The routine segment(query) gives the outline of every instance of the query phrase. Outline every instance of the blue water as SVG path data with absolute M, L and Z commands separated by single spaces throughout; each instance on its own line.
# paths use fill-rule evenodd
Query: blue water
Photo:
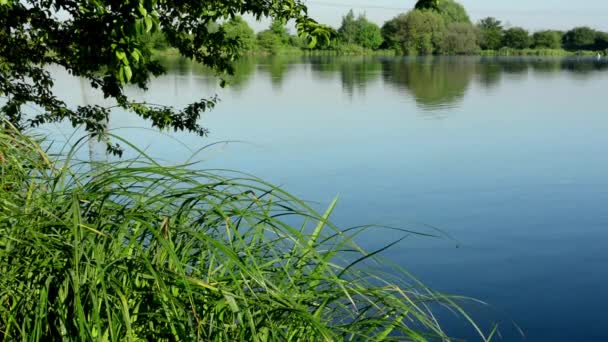
M 260 176 L 322 207 L 339 194 L 339 206 L 332 220 L 342 226 L 370 223 L 434 232 L 433 226 L 445 233 L 442 238 L 410 237 L 384 254 L 439 291 L 473 297 L 489 304 L 467 304 L 472 316 L 486 329 L 498 322 L 504 341 L 608 341 L 608 194 L 608 63 L 585 59 L 498 59 L 460 58 L 444 59 L 320 58 L 293 57 L 243 61 L 233 88 L 220 89 L 216 79 L 202 68 L 186 63 L 173 64 L 168 74 L 155 80 L 146 94 L 132 88 L 130 94 L 150 102 L 181 106 L 202 97 L 218 94 L 223 101 L 203 119 L 211 134 L 204 139 L 185 133 L 165 135 L 139 128 L 148 126 L 132 116 L 114 112 L 110 127 L 152 154 L 169 162 L 185 161 L 195 149 L 216 141 L 239 141 L 210 147 L 199 155 L 205 167 L 237 169 Z M 57 85 L 74 104 L 103 102 L 99 96 L 78 80 L 59 75 Z M 401 237 L 395 231 L 374 230 L 361 237 L 360 243 L 369 249 L 379 248 Z M 447 316 L 445 323 L 450 334 L 473 341 L 480 340 L 465 323 Z M 71 133 L 66 126 L 58 126 L 56 132 Z

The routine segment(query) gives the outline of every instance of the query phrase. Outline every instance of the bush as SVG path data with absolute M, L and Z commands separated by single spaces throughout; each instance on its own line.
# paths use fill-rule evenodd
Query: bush
M 363 261 L 372 262 L 374 254 L 361 250 L 352 240 L 358 229 L 340 231 L 327 220 L 335 203 L 322 215 L 280 189 L 244 174 L 197 171 L 182 166 L 165 167 L 141 154 L 138 159 L 102 165 L 83 163 L 61 157 L 51 158 L 32 140 L 11 129 L 0 133 L 0 293 L 0 339 L 38 341 L 75 340 L 126 341 L 263 341 L 286 340 L 309 341 L 332 340 L 448 340 L 428 308 L 433 303 L 447 305 L 461 312 L 448 297 L 433 292 L 411 278 L 387 279 L 358 265 Z

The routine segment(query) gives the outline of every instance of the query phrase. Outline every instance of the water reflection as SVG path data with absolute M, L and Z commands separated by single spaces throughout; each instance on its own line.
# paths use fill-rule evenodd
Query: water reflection
M 269 56 L 256 58 L 244 58 L 234 64 L 235 74 L 227 78 L 233 91 L 238 92 L 245 90 L 253 76 L 257 74 L 269 80 L 275 90 L 280 90 L 284 85 L 284 81 L 291 73 L 302 72 L 311 72 L 314 77 L 321 81 L 340 79 L 343 93 L 351 97 L 356 93 L 364 94 L 369 85 L 378 81 L 401 94 L 408 99 L 412 99 L 423 112 L 430 113 L 444 109 L 456 107 L 466 97 L 467 91 L 473 85 L 490 90 L 500 85 L 503 77 L 516 78 L 525 78 L 531 73 L 548 77 L 564 71 L 568 71 L 583 79 L 600 72 L 608 70 L 608 60 L 599 60 L 583 57 L 561 58 L 526 57 L 446 57 L 406 58 L 306 56 Z M 196 76 L 197 81 L 206 85 L 217 84 L 217 77 L 205 67 L 177 58 L 164 58 L 162 61 L 176 78 Z
M 317 74 L 322 75 L 325 79 L 330 78 L 334 75 L 339 75 L 344 93 L 352 96 L 356 92 L 365 93 L 366 85 L 379 79 L 382 74 L 383 70 L 381 61 L 377 59 L 368 57 L 327 57 L 312 57 L 305 60 L 310 64 L 313 71 Z
M 385 83 L 406 91 L 411 94 L 421 109 L 430 110 L 453 106 L 462 100 L 469 85 L 475 73 L 476 64 L 472 63 L 467 59 L 457 58 L 446 58 L 429 57 L 420 59 L 389 60 L 383 61 L 383 72 Z

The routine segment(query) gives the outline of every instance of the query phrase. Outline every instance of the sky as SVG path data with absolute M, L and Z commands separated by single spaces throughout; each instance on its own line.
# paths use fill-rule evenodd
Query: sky
M 509 26 L 521 26 L 532 31 L 547 29 L 569 29 L 576 26 L 588 26 L 608 32 L 608 0 L 580 0 L 576 1 L 560 0 L 458 0 L 467 10 L 473 21 L 490 16 L 496 17 Z M 417 0 L 305 0 L 311 16 L 322 23 L 329 24 L 336 27 L 340 25 L 341 17 L 351 8 L 357 13 L 365 13 L 369 19 L 381 25 L 386 21 L 412 8 Z M 263 29 L 267 22 L 254 24 L 255 29 Z

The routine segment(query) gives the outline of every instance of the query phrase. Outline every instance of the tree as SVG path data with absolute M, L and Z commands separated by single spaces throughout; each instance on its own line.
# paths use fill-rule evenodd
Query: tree
M 245 52 L 251 51 L 255 49 L 256 45 L 256 36 L 254 31 L 244 19 L 240 16 L 236 16 L 225 23 L 222 27 L 228 37 L 239 41 L 241 49 Z
M 274 19 L 269 28 L 269 31 L 276 35 L 281 40 L 282 44 L 286 44 L 288 43 L 290 39 L 290 35 L 285 25 L 285 22 L 281 19 Z
M 282 41 L 281 37 L 275 34 L 271 30 L 266 30 L 259 33 L 257 37 L 257 43 L 260 48 L 265 51 L 275 54 L 279 52 L 284 45 L 283 41 Z
M 437 11 L 440 13 L 443 18 L 446 25 L 453 23 L 466 23 L 470 24 L 471 22 L 470 18 L 465 9 L 462 5 L 453 0 L 441 0 Z
M 503 41 L 503 46 L 516 49 L 524 49 L 529 48 L 531 44 L 531 40 L 528 31 L 522 28 L 517 27 L 509 29 L 504 32 Z
M 439 9 L 440 4 L 440 0 L 418 0 L 415 6 L 416 11 L 417 10 L 434 10 L 438 11 Z
M 560 33 L 556 31 L 547 30 L 543 31 L 535 32 L 532 37 L 532 44 L 534 48 L 560 49 L 562 45 L 562 37 Z
M 482 19 L 477 25 L 480 31 L 480 47 L 485 50 L 498 50 L 502 46 L 503 34 L 503 28 L 502 23 L 498 20 L 492 17 L 487 17 L 489 18 Z
M 588 27 L 578 27 L 566 32 L 563 38 L 563 44 L 566 49 L 573 50 L 580 50 L 593 49 L 595 44 L 596 36 L 596 31 Z
M 120 0 L 92 0 L 88 1 L 70 0 L 0 0 L 0 96 L 7 98 L 0 113 L 17 126 L 37 126 L 47 122 L 70 121 L 74 126 L 80 125 L 93 135 L 102 136 L 111 109 L 93 105 L 74 108 L 70 107 L 53 92 L 53 79 L 47 67 L 51 65 L 60 66 L 75 76 L 84 78 L 107 98 L 115 100 L 116 106 L 140 116 L 159 129 L 187 130 L 203 135 L 208 131 L 197 122 L 202 113 L 215 105 L 215 98 L 204 99 L 180 109 L 142 103 L 129 98 L 124 92 L 124 87 L 129 83 L 145 89 L 151 76 L 157 76 L 165 72 L 159 62 L 152 59 L 150 48 L 142 41 L 143 33 L 154 33 L 162 29 L 170 46 L 177 48 L 182 56 L 196 60 L 221 73 L 232 72 L 231 62 L 239 55 L 239 43 L 223 29 L 214 28 L 212 24 L 230 19 L 235 15 L 248 14 L 258 18 L 268 16 L 282 20 L 294 20 L 300 33 L 307 36 L 312 41 L 329 39 L 331 30 L 308 17 L 306 7 L 298 0 L 275 0 L 250 2 L 245 0 L 225 1 L 215 0 L 203 1 L 193 0 L 171 1 L 145 0 L 132 1 Z M 23 108 L 33 104 L 43 112 L 25 117 Z M 110 146 L 112 152 L 118 151 L 114 146 Z
M 259 47 L 268 52 L 275 54 L 279 52 L 283 46 L 287 46 L 290 42 L 290 37 L 289 33 L 286 28 L 284 22 L 280 20 L 274 20 L 270 25 L 268 29 L 259 33 L 257 38 Z
M 447 26 L 442 48 L 442 53 L 450 55 L 466 55 L 473 54 L 479 51 L 478 38 L 478 32 L 476 27 L 470 24 L 464 23 L 452 23 Z
M 604 32 L 598 32 L 596 36 L 595 45 L 595 46 L 597 50 L 608 50 L 608 33 Z
M 357 32 L 357 24 L 353 10 L 351 9 L 347 14 L 347 15 L 342 18 L 342 23 L 338 31 L 339 38 L 342 42 L 351 44 L 355 44 Z
M 365 48 L 374 50 L 379 48 L 383 44 L 383 39 L 382 32 L 379 26 L 374 23 L 367 20 L 364 16 L 360 16 L 358 20 L 359 30 L 357 36 L 356 43 L 360 45 Z
M 349 44 L 356 44 L 368 49 L 377 49 L 383 42 L 382 31 L 376 24 L 369 21 L 364 15 L 360 15 L 356 19 L 353 11 L 351 10 L 347 15 L 343 17 L 342 24 L 338 30 L 339 40 L 344 43 Z
M 413 10 L 406 14 L 400 15 L 386 23 L 383 27 L 382 31 L 388 48 L 394 49 L 401 53 L 412 55 L 428 55 L 439 52 L 442 46 L 445 28 L 445 24 L 442 17 L 437 13 L 433 11 L 427 11 Z

